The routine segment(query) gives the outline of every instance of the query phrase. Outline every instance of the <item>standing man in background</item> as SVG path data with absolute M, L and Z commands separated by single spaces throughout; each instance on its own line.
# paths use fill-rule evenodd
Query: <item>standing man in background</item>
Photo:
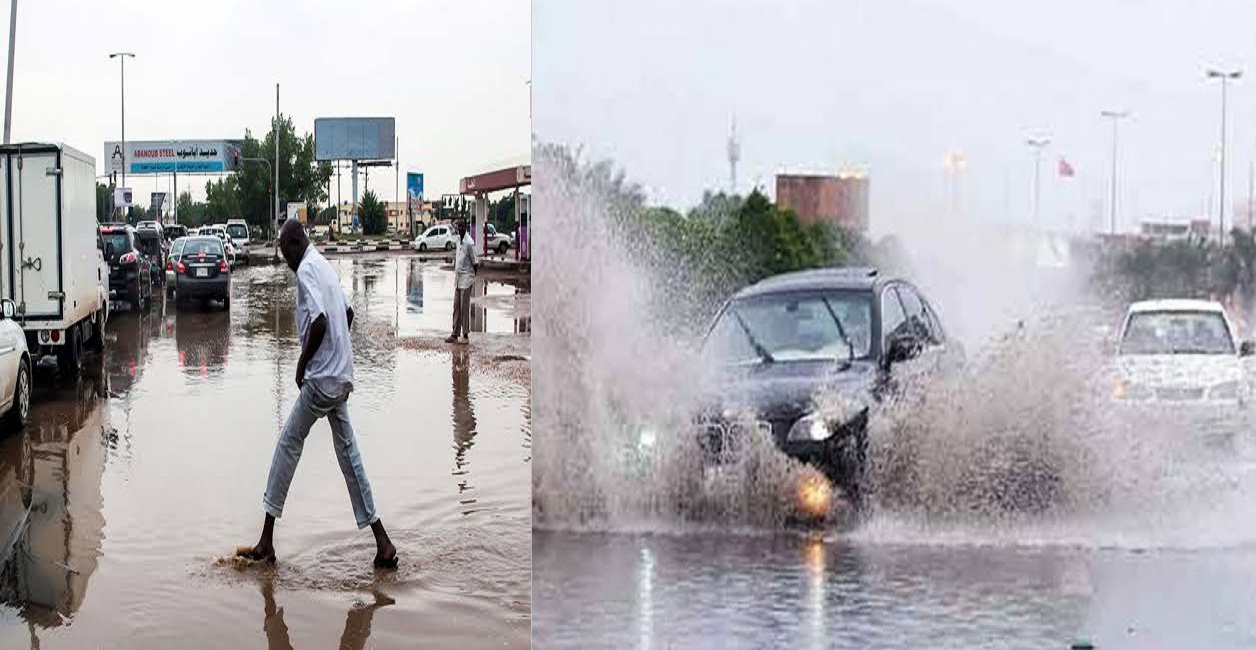
M 453 314 L 453 332 L 446 342 L 465 344 L 469 343 L 469 325 L 471 289 L 479 262 L 474 241 L 467 232 L 467 222 L 461 219 L 457 224 L 457 230 L 459 235 L 454 266 L 456 285 Z

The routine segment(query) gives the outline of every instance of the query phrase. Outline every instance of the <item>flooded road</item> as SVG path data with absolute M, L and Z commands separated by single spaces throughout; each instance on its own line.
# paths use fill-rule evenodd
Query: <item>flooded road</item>
M 150 314 L 115 313 L 108 329 L 109 348 L 74 386 L 42 373 L 29 428 L 0 436 L 0 547 L 7 559 L 0 572 L 0 648 L 332 647 L 448 647 L 526 647 L 529 642 L 531 555 L 529 484 L 531 453 L 530 384 L 485 369 L 476 347 L 496 335 L 529 330 L 515 299 L 480 302 L 470 350 L 434 346 L 416 351 L 397 337 L 439 334 L 449 317 L 450 272 L 400 256 L 331 259 L 354 305 L 355 390 L 348 406 L 378 509 L 402 557 L 397 573 L 376 573 L 371 567 L 374 546 L 370 532 L 357 530 L 325 420 L 312 429 L 275 537 L 280 561 L 275 569 L 240 566 L 230 558 L 237 545 L 255 542 L 263 517 L 260 500 L 277 434 L 297 394 L 293 378 L 298 351 L 292 273 L 280 265 L 241 269 L 234 276 L 230 312 L 216 306 L 175 313 L 172 300 L 155 303 Z M 526 293 L 526 287 L 492 282 L 478 290 L 490 298 Z M 422 278 L 423 314 L 409 312 L 416 278 Z
M 1097 648 L 1249 648 L 1256 645 L 1256 609 L 1252 609 L 1251 581 L 1256 572 L 1256 548 L 1172 550 L 987 545 L 884 544 L 800 535 L 615 535 L 539 532 L 534 535 L 535 582 L 534 647 L 584 647 L 586 638 L 599 638 L 605 647 L 814 648 L 1069 648 L 1074 641 L 1089 640 Z

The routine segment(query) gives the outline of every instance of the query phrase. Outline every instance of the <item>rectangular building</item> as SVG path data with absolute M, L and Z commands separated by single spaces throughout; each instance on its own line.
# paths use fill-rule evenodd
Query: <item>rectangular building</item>
M 780 174 L 776 175 L 776 201 L 779 207 L 792 209 L 803 223 L 829 223 L 841 229 L 862 232 L 866 232 L 869 224 L 869 182 L 866 173 L 831 175 Z

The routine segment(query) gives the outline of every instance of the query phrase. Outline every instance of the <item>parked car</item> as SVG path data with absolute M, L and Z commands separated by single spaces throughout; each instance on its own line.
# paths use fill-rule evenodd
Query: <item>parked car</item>
M 245 220 L 241 219 L 233 219 L 227 221 L 226 228 L 227 233 L 237 250 L 235 251 L 239 262 L 249 263 L 249 253 L 251 245 L 250 230 Z
M 16 304 L 7 298 L 0 300 L 0 414 L 7 428 L 11 430 L 23 428 L 29 422 L 32 388 L 32 362 L 23 328 L 16 320 Z
M 509 248 L 513 247 L 513 240 L 511 236 L 503 233 L 498 233 L 493 224 L 486 224 L 486 240 L 488 243 L 488 250 L 495 251 L 499 254 L 505 254 Z
M 720 473 L 727 464 L 736 462 L 738 451 L 750 448 L 750 436 L 764 436 L 786 455 L 816 468 L 825 480 L 822 503 L 802 503 L 811 516 L 825 517 L 832 504 L 831 485 L 839 486 L 850 504 L 860 506 L 870 408 L 893 393 L 897 366 L 927 355 L 934 365 L 918 364 L 927 368 L 959 367 L 964 351 L 948 338 L 935 309 L 915 287 L 903 280 L 879 275 L 874 269 L 842 268 L 811 270 L 772 277 L 740 290 L 723 306 L 704 339 L 700 356 L 705 370 L 700 410 L 687 435 L 696 435 L 702 469 L 690 480 L 699 481 Z M 639 453 L 651 454 L 659 435 L 650 427 L 639 425 Z M 829 405 L 816 398 L 823 393 L 831 396 Z
M 126 224 L 107 224 L 100 227 L 101 236 L 104 240 L 106 256 L 110 265 L 110 296 L 127 301 L 134 310 L 146 309 L 150 306 L 153 286 L 151 264 L 149 258 L 140 252 L 136 239 L 135 229 Z
M 412 242 L 412 249 L 421 252 L 432 250 L 442 250 L 449 251 L 454 249 L 457 239 L 457 233 L 452 225 L 437 225 L 429 228 Z
M 164 264 L 164 271 L 166 291 L 167 295 L 172 295 L 175 289 L 176 279 L 175 266 L 182 253 L 187 237 L 180 237 L 172 242 Z
M 176 308 L 194 299 L 210 300 L 217 299 L 222 301 L 225 309 L 230 307 L 230 268 L 227 258 L 224 241 L 216 237 L 199 235 L 185 239 L 181 254 L 173 266 L 176 276 Z

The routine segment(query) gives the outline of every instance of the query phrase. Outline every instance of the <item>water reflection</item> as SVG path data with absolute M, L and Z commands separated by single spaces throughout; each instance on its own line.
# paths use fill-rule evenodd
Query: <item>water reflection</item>
M 104 535 L 103 499 L 101 490 L 108 425 L 106 402 L 100 398 L 102 377 L 87 376 L 67 393 L 44 397 L 32 412 L 32 423 L 21 434 L 11 434 L 0 456 L 0 498 L 5 519 L 0 522 L 0 530 L 18 533 L 0 568 L 0 600 L 15 608 L 32 632 L 32 647 L 38 647 L 37 629 L 55 628 L 67 623 L 85 601 L 89 580 L 97 567 Z M 30 485 L 29 498 L 19 493 L 27 508 L 16 507 L 8 480 Z
M 421 259 L 413 258 L 408 261 L 406 289 L 407 295 L 407 312 L 419 314 L 423 313 L 424 307 L 424 265 Z
M 374 599 L 373 603 L 357 603 L 347 614 L 339 646 L 340 650 L 360 650 L 366 647 L 366 643 L 369 638 L 374 614 L 377 609 L 395 604 L 395 600 L 375 590 L 372 595 Z M 268 650 L 292 650 L 293 646 L 290 639 L 289 629 L 284 619 L 284 610 L 277 605 L 274 594 L 274 574 L 267 574 L 260 579 L 260 586 L 264 602 L 264 610 L 263 629 L 266 636 Z
M 216 377 L 222 374 L 229 352 L 230 330 L 230 313 L 224 310 L 215 312 L 193 313 L 183 313 L 178 315 L 175 321 L 175 336 L 179 365 L 186 374 L 204 377 Z
M 106 343 L 109 349 L 105 367 L 109 380 L 108 387 L 114 397 L 126 397 L 141 379 L 150 339 L 161 336 L 164 320 L 159 314 L 141 313 L 135 314 L 125 313 L 110 319 L 107 332 L 113 335 Z
M 468 480 L 469 475 L 467 453 L 473 445 L 476 432 L 476 419 L 470 393 L 470 352 L 464 348 L 457 348 L 451 353 L 452 417 L 455 453 L 455 468 L 452 475 L 459 477 L 459 493 L 464 515 L 474 512 L 477 500 L 470 493 L 472 489 Z

